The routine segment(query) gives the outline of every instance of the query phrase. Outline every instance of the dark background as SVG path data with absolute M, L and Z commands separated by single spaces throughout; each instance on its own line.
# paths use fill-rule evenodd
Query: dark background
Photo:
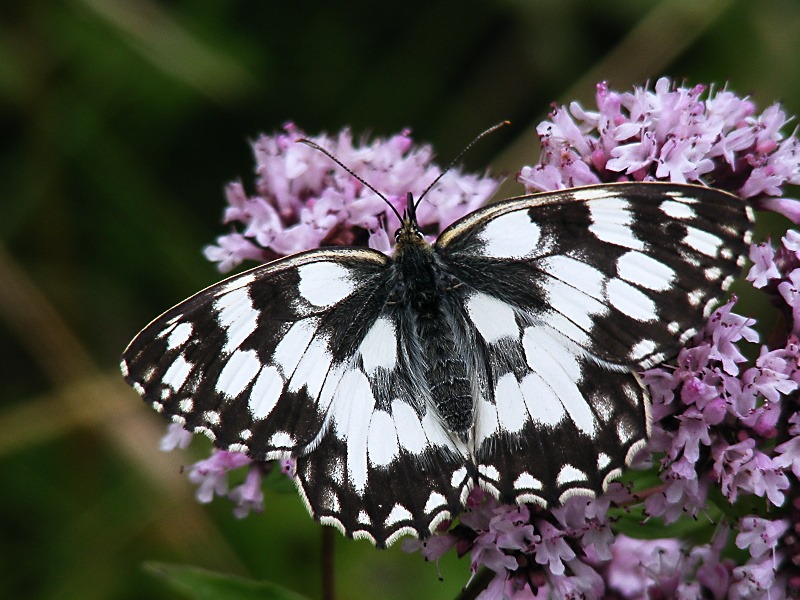
M 510 118 L 512 126 L 482 142 L 464 160 L 469 169 L 509 174 L 536 160 L 533 129 L 553 101 L 591 101 L 598 80 L 623 91 L 666 74 L 690 83 L 711 82 L 754 97 L 761 109 L 779 99 L 790 114 L 800 112 L 800 4 L 795 1 L 687 0 L 600 2 L 589 0 L 404 1 L 246 0 L 225 2 L 134 0 L 35 0 L 2 3 L 0 16 L 0 598 L 170 598 L 176 595 L 140 568 L 144 560 L 172 561 L 275 581 L 314 597 L 320 596 L 319 530 L 294 494 L 267 493 L 265 513 L 237 522 L 226 499 L 201 508 L 179 467 L 207 454 L 209 445 L 199 439 L 189 452 L 160 453 L 157 444 L 165 426 L 122 381 L 116 368 L 120 352 L 137 330 L 161 311 L 220 277 L 199 250 L 222 232 L 223 184 L 238 177 L 250 186 L 253 166 L 248 140 L 291 119 L 310 134 L 351 126 L 357 134 L 389 135 L 410 126 L 417 140 L 433 143 L 444 163 L 486 126 Z M 435 566 L 395 548 L 380 553 L 367 544 L 337 537 L 337 579 L 341 597 L 426 598 L 455 596 L 468 577 L 468 561 L 442 560 L 440 583 Z

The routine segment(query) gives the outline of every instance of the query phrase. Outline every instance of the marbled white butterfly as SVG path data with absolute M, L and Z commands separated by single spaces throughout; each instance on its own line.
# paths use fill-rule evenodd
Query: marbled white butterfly
M 697 330 L 742 267 L 751 229 L 749 208 L 736 196 L 699 186 L 662 183 L 618 183 L 523 196 L 480 208 L 447 228 L 431 246 L 424 238 L 415 220 L 415 204 L 409 196 L 393 257 L 365 248 L 327 248 L 307 251 L 263 265 L 207 288 L 158 317 L 131 342 L 121 364 L 124 377 L 150 405 L 190 431 L 206 433 L 218 448 L 242 452 L 258 462 L 289 457 L 296 461 L 296 484 L 312 516 L 348 534 L 386 547 L 405 533 L 425 537 L 443 520 L 461 512 L 470 489 L 478 484 L 505 502 L 557 505 L 573 494 L 593 494 L 605 488 L 644 444 L 649 430 L 649 401 L 636 373 L 674 355 Z

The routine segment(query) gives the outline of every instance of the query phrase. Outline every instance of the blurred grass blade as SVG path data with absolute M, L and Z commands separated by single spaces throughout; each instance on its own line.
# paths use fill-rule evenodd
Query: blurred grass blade
M 192 566 L 152 562 L 147 562 L 144 566 L 145 570 L 163 579 L 174 589 L 183 593 L 189 598 L 201 600 L 308 600 L 307 597 L 269 582 L 256 581 L 219 573 Z

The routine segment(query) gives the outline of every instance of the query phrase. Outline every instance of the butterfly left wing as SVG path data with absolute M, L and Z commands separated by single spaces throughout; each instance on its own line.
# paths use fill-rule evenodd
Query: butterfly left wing
M 556 503 L 577 492 L 591 493 L 604 489 L 644 442 L 649 430 L 648 400 L 634 373 L 674 355 L 709 315 L 722 290 L 727 289 L 743 263 L 750 231 L 750 211 L 740 199 L 726 193 L 697 186 L 656 183 L 594 186 L 533 195 L 491 205 L 468 216 L 441 233 L 436 249 L 463 286 L 453 292 L 462 295 L 465 326 L 474 328 L 474 361 L 486 372 L 475 416 L 475 457 L 482 485 L 504 500 Z
M 296 482 L 310 512 L 320 521 L 334 525 L 352 537 L 367 537 L 379 545 L 387 545 L 405 532 L 425 537 L 438 522 L 461 509 L 469 481 L 463 453 L 424 404 L 413 377 L 398 325 L 383 311 L 389 259 L 376 251 L 340 248 L 309 251 L 256 268 L 209 287 L 155 319 L 125 349 L 121 367 L 127 381 L 154 408 L 191 431 L 206 434 L 217 448 L 241 452 L 258 461 L 292 457 L 296 462 Z

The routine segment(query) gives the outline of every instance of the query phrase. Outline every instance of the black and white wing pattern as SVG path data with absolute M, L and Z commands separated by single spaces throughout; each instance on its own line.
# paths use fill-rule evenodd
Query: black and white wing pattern
M 552 506 L 577 493 L 593 494 L 604 489 L 645 442 L 649 428 L 648 399 L 635 373 L 674 355 L 703 322 L 741 267 L 749 240 L 750 214 L 744 202 L 729 194 L 697 186 L 649 183 L 603 185 L 521 197 L 482 208 L 449 227 L 432 247 L 420 235 L 410 198 L 393 259 L 368 249 L 323 249 L 301 253 L 254 269 L 207 288 L 154 320 L 131 342 L 121 361 L 124 377 L 149 404 L 189 430 L 207 434 L 218 448 L 243 452 L 256 461 L 292 457 L 297 463 L 296 484 L 314 518 L 385 547 L 405 533 L 426 538 L 438 523 L 461 512 L 470 489 L 479 484 L 504 501 Z
M 405 532 L 424 537 L 437 522 L 460 511 L 473 483 L 467 473 L 468 452 L 461 441 L 452 439 L 417 387 L 413 350 L 400 334 L 400 324 L 380 314 L 388 298 L 389 258 L 374 250 L 344 248 L 309 251 L 256 268 L 205 289 L 157 318 L 134 339 L 123 355 L 122 370 L 128 382 L 153 407 L 187 429 L 207 435 L 218 448 L 245 453 L 255 461 L 290 457 L 296 459 L 296 484 L 310 512 L 323 523 L 334 525 L 355 538 L 364 537 L 385 546 Z
M 649 432 L 649 401 L 635 374 L 675 355 L 708 317 L 743 265 L 750 237 L 752 213 L 742 200 L 720 191 L 694 186 L 655 183 L 593 186 L 512 199 L 479 210 L 444 231 L 435 246 L 460 275 L 465 318 L 474 330 L 469 337 L 486 368 L 476 403 L 474 453 L 480 484 L 505 501 L 532 502 L 544 505 L 563 502 L 569 495 L 603 490 L 643 445 Z

